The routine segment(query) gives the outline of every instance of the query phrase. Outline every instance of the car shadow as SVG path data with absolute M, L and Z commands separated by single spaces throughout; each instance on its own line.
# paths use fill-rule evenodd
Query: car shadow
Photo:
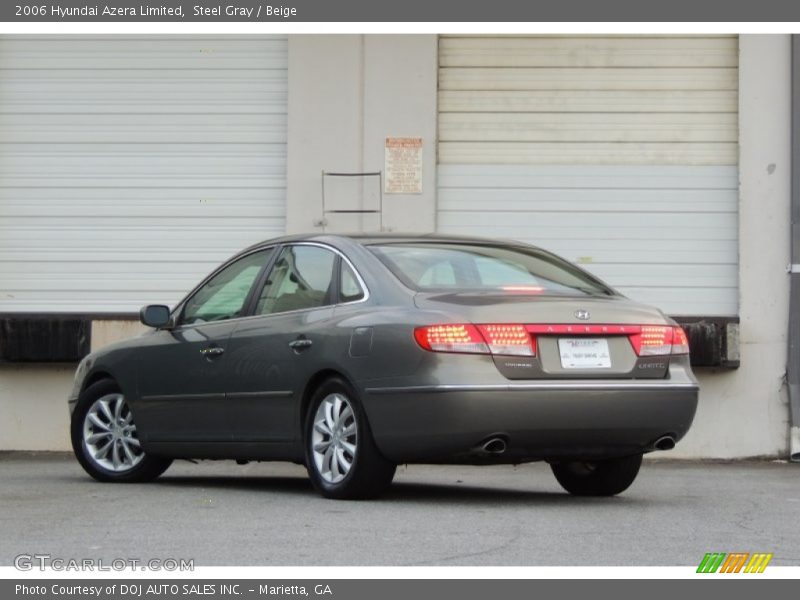
M 584 498 L 572 496 L 565 492 L 510 489 L 506 488 L 474 486 L 475 485 L 405 482 L 395 482 L 386 493 L 370 502 L 385 503 L 402 503 L 433 504 L 444 502 L 456 505 L 483 505 L 494 508 L 500 503 L 507 505 L 553 504 L 596 505 L 617 505 L 640 502 L 634 497 L 625 495 L 607 498 Z M 169 487 L 255 491 L 294 496 L 305 496 L 311 499 L 323 499 L 319 497 L 308 479 L 303 477 L 267 476 L 165 476 L 150 485 Z
M 303 477 L 271 476 L 216 475 L 212 476 L 184 475 L 171 476 L 163 475 L 155 481 L 147 485 L 182 487 L 211 488 L 234 490 L 260 490 L 278 493 L 295 494 L 310 494 L 314 492 L 310 481 Z

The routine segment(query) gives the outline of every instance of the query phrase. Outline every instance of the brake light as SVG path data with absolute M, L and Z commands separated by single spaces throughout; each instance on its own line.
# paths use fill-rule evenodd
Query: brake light
M 688 338 L 682 328 L 666 326 L 641 326 L 639 333 L 628 336 L 637 356 L 645 356 L 679 354 L 689 354 Z
M 519 324 L 490 324 L 486 325 L 479 325 L 478 328 L 486 341 L 492 354 L 526 356 L 531 356 L 535 355 L 535 349 L 534 340 L 523 325 Z
M 490 353 L 487 344 L 475 326 L 470 324 L 444 324 L 415 328 L 414 335 L 417 342 L 424 350 L 439 352 L 479 353 L 484 354 Z
M 544 288 L 540 286 L 520 285 L 508 285 L 501 288 L 503 291 L 510 292 L 523 293 L 536 294 L 540 294 L 544 292 Z
M 690 353 L 687 335 L 681 327 L 653 325 L 607 325 L 548 324 L 538 325 L 508 324 L 461 324 L 444 324 L 419 327 L 414 330 L 414 338 L 423 349 L 434 352 L 444 352 L 526 356 L 535 356 L 537 351 L 537 337 L 542 336 L 582 336 L 586 335 L 603 336 L 627 336 L 637 356 L 684 355 Z
M 520 324 L 484 324 L 476 326 L 471 324 L 443 324 L 415 328 L 414 336 L 418 344 L 425 350 L 436 352 L 470 353 L 527 356 L 535 356 L 535 342 L 524 326 Z
M 672 354 L 689 354 L 689 347 L 688 338 L 684 330 L 680 327 L 675 327 L 673 331 Z

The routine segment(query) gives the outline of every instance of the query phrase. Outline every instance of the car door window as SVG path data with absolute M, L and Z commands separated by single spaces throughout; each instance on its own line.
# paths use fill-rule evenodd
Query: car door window
M 268 249 L 250 254 L 240 259 L 222 270 L 203 285 L 187 302 L 183 311 L 182 324 L 193 324 L 217 321 L 234 318 L 242 316 L 246 300 L 255 280 L 262 268 L 266 263 L 274 249 Z
M 256 314 L 271 314 L 313 308 L 331 304 L 333 272 L 336 257 L 333 252 L 319 246 L 303 245 L 285 247 L 276 260 L 260 294 L 256 308 Z
M 359 301 L 365 297 L 365 293 L 356 275 L 351 267 L 342 259 L 340 269 L 339 302 L 343 303 Z

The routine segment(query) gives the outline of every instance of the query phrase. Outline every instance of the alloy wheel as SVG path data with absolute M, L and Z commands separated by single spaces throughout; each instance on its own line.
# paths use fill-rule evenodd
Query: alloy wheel
M 111 393 L 101 397 L 92 404 L 86 414 L 83 425 L 83 442 L 89 457 L 99 466 L 109 471 L 121 473 L 131 470 L 139 464 L 145 456 L 138 438 L 133 416 L 123 395 L 119 393 Z
M 311 439 L 311 448 L 316 469 L 319 474 L 326 483 L 333 484 L 341 482 L 351 470 L 358 451 L 358 432 L 354 411 L 349 401 L 342 393 L 330 393 L 320 403 L 315 414 Z

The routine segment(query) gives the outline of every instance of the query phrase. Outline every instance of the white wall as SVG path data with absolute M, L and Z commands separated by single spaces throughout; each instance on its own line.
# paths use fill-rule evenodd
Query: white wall
M 789 279 L 786 269 L 790 261 L 789 229 L 790 191 L 790 39 L 788 35 L 743 35 L 740 39 L 740 73 L 739 100 L 740 122 L 740 172 L 739 273 L 741 333 L 741 366 L 737 371 L 713 373 L 702 370 L 698 373 L 701 386 L 700 404 L 694 425 L 685 439 L 669 456 L 680 457 L 717 457 L 722 458 L 771 455 L 785 456 L 788 449 L 788 403 L 784 378 L 785 369 L 788 321 Z
M 0 450 L 66 450 L 70 448 L 67 397 L 70 391 L 76 364 L 53 365 L 21 364 L 20 365 L 0 365 Z
M 385 195 L 384 200 L 384 226 L 389 229 L 421 232 L 433 230 L 435 206 L 437 51 L 437 35 L 309 35 L 289 37 L 289 112 L 287 233 L 322 231 L 313 224 L 322 217 L 321 172 L 367 172 L 383 170 L 385 137 L 423 137 L 423 193 L 419 195 Z M 354 231 L 376 225 L 369 217 L 331 215 L 327 231 Z M 346 208 L 344 201 L 340 193 L 338 208 Z M 367 197 L 363 208 L 374 206 Z M 364 184 L 369 188 L 376 185 L 373 179 Z

